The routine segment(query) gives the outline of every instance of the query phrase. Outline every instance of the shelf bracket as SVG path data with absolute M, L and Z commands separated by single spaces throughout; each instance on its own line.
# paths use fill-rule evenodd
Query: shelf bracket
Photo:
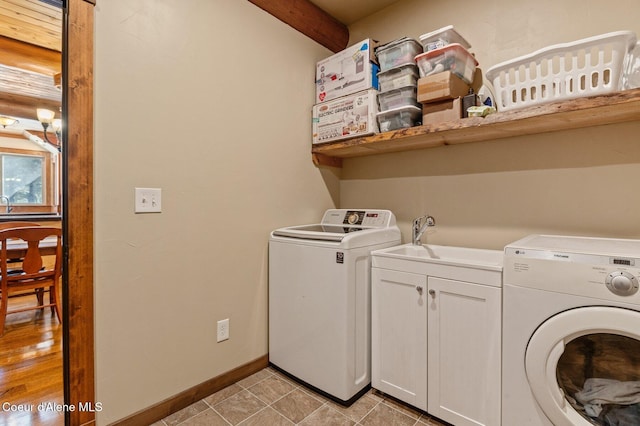
M 316 153 L 312 153 L 312 161 L 316 167 L 323 167 L 321 166 L 331 167 L 342 168 L 342 158 L 334 157 L 322 154 Z

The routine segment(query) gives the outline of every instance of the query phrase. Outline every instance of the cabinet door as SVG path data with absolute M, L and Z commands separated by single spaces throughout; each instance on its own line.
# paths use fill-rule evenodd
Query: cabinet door
M 426 276 L 377 268 L 372 268 L 372 387 L 421 409 L 426 410 L 427 396 L 427 355 L 426 304 L 427 300 Z
M 428 369 L 429 373 L 428 390 L 428 412 L 457 426 L 474 425 L 496 426 L 500 424 L 501 366 L 501 289 L 493 287 L 437 278 L 428 277 Z

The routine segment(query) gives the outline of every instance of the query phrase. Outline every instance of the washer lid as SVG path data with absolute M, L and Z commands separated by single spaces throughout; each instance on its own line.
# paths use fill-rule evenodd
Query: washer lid
M 547 320 L 534 332 L 527 346 L 525 358 L 526 375 L 532 392 L 540 408 L 555 426 L 592 426 L 593 424 L 575 410 L 566 398 L 557 381 L 557 365 L 567 343 L 579 337 L 591 334 L 600 333 L 616 334 L 640 340 L 640 312 L 622 308 L 596 306 L 577 308 L 563 312 Z
M 279 237 L 294 238 L 313 241 L 342 242 L 348 235 L 360 232 L 358 235 L 368 236 L 364 238 L 358 238 L 360 245 L 399 240 L 399 233 L 393 213 L 388 210 L 364 209 L 329 209 L 324 214 L 321 223 L 305 225 L 293 226 L 277 229 L 272 232 L 272 237 Z
M 273 231 L 272 235 L 275 236 L 304 239 L 307 240 L 330 241 L 338 242 L 342 241 L 347 234 L 354 232 L 361 231 L 368 228 L 349 226 L 345 226 L 318 224 L 310 224 L 312 225 L 292 226 L 294 227 L 281 228 Z

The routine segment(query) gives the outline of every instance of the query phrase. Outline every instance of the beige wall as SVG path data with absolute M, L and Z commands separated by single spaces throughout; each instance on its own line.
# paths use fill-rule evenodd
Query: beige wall
M 324 210 L 338 204 L 338 180 L 331 172 L 313 167 L 310 154 L 310 113 L 314 95 L 315 62 L 329 55 L 329 51 L 244 0 L 110 0 L 96 3 L 95 114 L 96 300 L 97 400 L 104 404 L 97 421 L 103 426 L 266 354 L 267 348 L 267 246 L 269 232 L 277 227 L 318 221 Z M 134 187 L 162 187 L 162 214 L 137 215 L 133 213 Z M 216 344 L 216 321 L 230 317 L 230 341 Z
M 347 160 L 344 165 L 340 189 L 340 206 L 389 208 L 397 215 L 405 243 L 410 241 L 410 220 L 427 212 L 435 217 L 438 225 L 435 232 L 427 235 L 427 241 L 436 244 L 462 245 L 500 249 L 506 244 L 531 233 L 545 233 L 640 238 L 640 228 L 637 221 L 640 202 L 633 189 L 640 175 L 640 147 L 637 142 L 640 131 L 639 122 L 547 134 Z M 492 0 L 480 3 L 463 0 L 405 0 L 350 26 L 352 42 L 369 37 L 385 42 L 404 36 L 417 37 L 451 23 L 469 41 L 481 67 L 485 70 L 498 63 L 550 45 L 619 30 L 631 30 L 640 34 L 640 7 L 635 0 L 619 0 L 608 2 L 585 2 L 576 0 L 556 1 Z

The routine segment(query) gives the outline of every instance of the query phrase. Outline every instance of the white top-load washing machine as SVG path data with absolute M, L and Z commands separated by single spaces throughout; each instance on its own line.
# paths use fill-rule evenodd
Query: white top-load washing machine
M 370 251 L 400 244 L 401 237 L 394 215 L 387 210 L 343 209 L 326 210 L 321 223 L 283 228 L 272 231 L 269 243 L 269 361 L 274 366 L 336 400 L 347 405 L 356 400 L 370 386 Z
M 505 247 L 503 286 L 503 351 L 502 426 L 550 425 L 559 426 L 584 426 L 596 424 L 640 424 L 640 388 L 640 296 L 638 278 L 640 274 L 640 240 L 532 235 Z

